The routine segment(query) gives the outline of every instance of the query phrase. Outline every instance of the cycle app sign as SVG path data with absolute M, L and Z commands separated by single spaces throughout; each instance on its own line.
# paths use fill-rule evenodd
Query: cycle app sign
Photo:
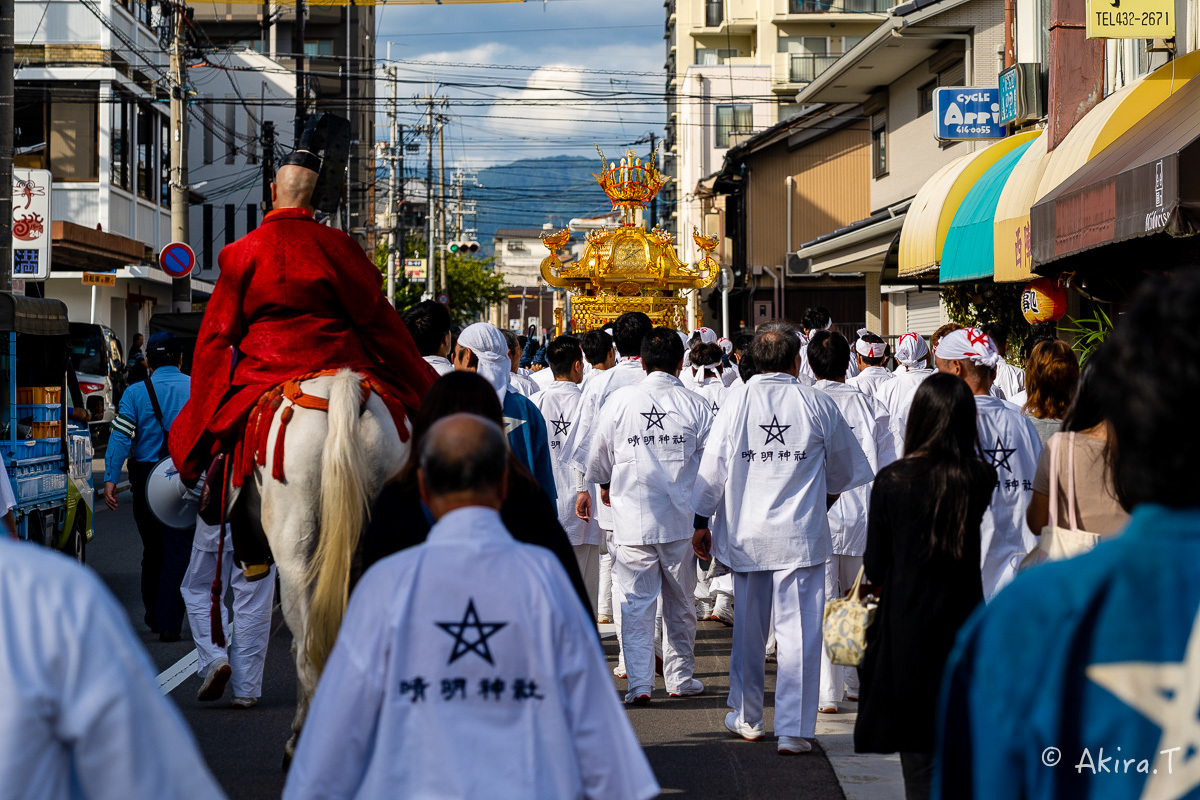
M 934 97 L 935 135 L 940 140 L 998 139 L 1006 137 L 1006 128 L 1002 123 L 1000 88 L 984 87 L 946 87 L 935 89 Z

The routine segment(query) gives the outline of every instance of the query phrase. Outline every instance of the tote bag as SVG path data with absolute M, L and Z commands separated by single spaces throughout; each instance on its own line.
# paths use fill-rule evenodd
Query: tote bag
M 1023 570 L 1051 561 L 1065 560 L 1089 551 L 1100 541 L 1101 535 L 1087 532 L 1079 528 L 1076 507 L 1074 463 L 1075 443 L 1075 431 L 1068 434 L 1068 478 L 1066 486 L 1069 528 L 1058 527 L 1058 472 L 1060 436 L 1052 437 L 1050 444 L 1051 454 L 1049 490 L 1049 512 L 1048 523 L 1042 530 L 1037 546 L 1021 560 L 1019 569 Z
M 826 652 L 833 664 L 843 666 L 859 666 L 862 662 L 866 646 L 866 632 L 874 617 L 876 604 L 863 602 L 858 595 L 865 569 L 860 566 L 855 582 L 847 596 L 829 601 L 825 606 L 823 622 L 823 638 Z

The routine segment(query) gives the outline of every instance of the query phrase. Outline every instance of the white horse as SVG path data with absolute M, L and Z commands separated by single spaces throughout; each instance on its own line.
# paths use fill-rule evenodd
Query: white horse
M 267 467 L 256 467 L 240 498 L 266 536 L 279 574 L 283 615 L 292 633 L 298 681 L 298 697 L 292 735 L 286 746 L 285 765 L 292 756 L 323 666 L 332 649 L 346 607 L 351 564 L 371 506 L 387 480 L 400 470 L 408 458 L 409 444 L 401 440 L 388 408 L 374 392 L 362 403 L 361 376 L 346 369 L 333 375 L 317 377 L 300 384 L 305 395 L 328 399 L 328 411 L 305 408 L 285 399 L 272 420 L 267 445 Z M 283 411 L 290 406 L 293 413 L 285 431 L 284 481 L 274 480 L 271 469 Z

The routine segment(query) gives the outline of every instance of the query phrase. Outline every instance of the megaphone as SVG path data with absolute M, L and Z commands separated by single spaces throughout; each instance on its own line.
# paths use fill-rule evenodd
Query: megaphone
M 158 462 L 148 476 L 145 489 L 147 503 L 151 512 L 160 523 L 173 529 L 188 529 L 194 527 L 196 523 L 198 507 L 204 480 L 203 475 L 196 486 L 191 489 L 185 486 L 171 458 L 167 457 Z

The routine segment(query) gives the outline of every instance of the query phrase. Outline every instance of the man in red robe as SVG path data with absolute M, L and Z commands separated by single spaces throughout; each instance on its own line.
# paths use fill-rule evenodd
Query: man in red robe
M 399 431 L 404 431 L 405 413 L 413 414 L 437 374 L 420 355 L 405 325 L 381 292 L 381 276 L 360 247 L 347 233 L 315 222 L 312 201 L 318 175 L 313 165 L 282 165 L 272 186 L 273 211 L 266 214 L 260 227 L 220 251 L 221 273 L 204 315 L 193 361 L 191 397 L 173 424 L 169 437 L 170 453 L 186 484 L 193 486 L 218 453 L 231 453 L 244 435 L 247 420 L 260 396 L 289 379 L 325 369 L 349 368 L 369 376 L 384 395 Z

